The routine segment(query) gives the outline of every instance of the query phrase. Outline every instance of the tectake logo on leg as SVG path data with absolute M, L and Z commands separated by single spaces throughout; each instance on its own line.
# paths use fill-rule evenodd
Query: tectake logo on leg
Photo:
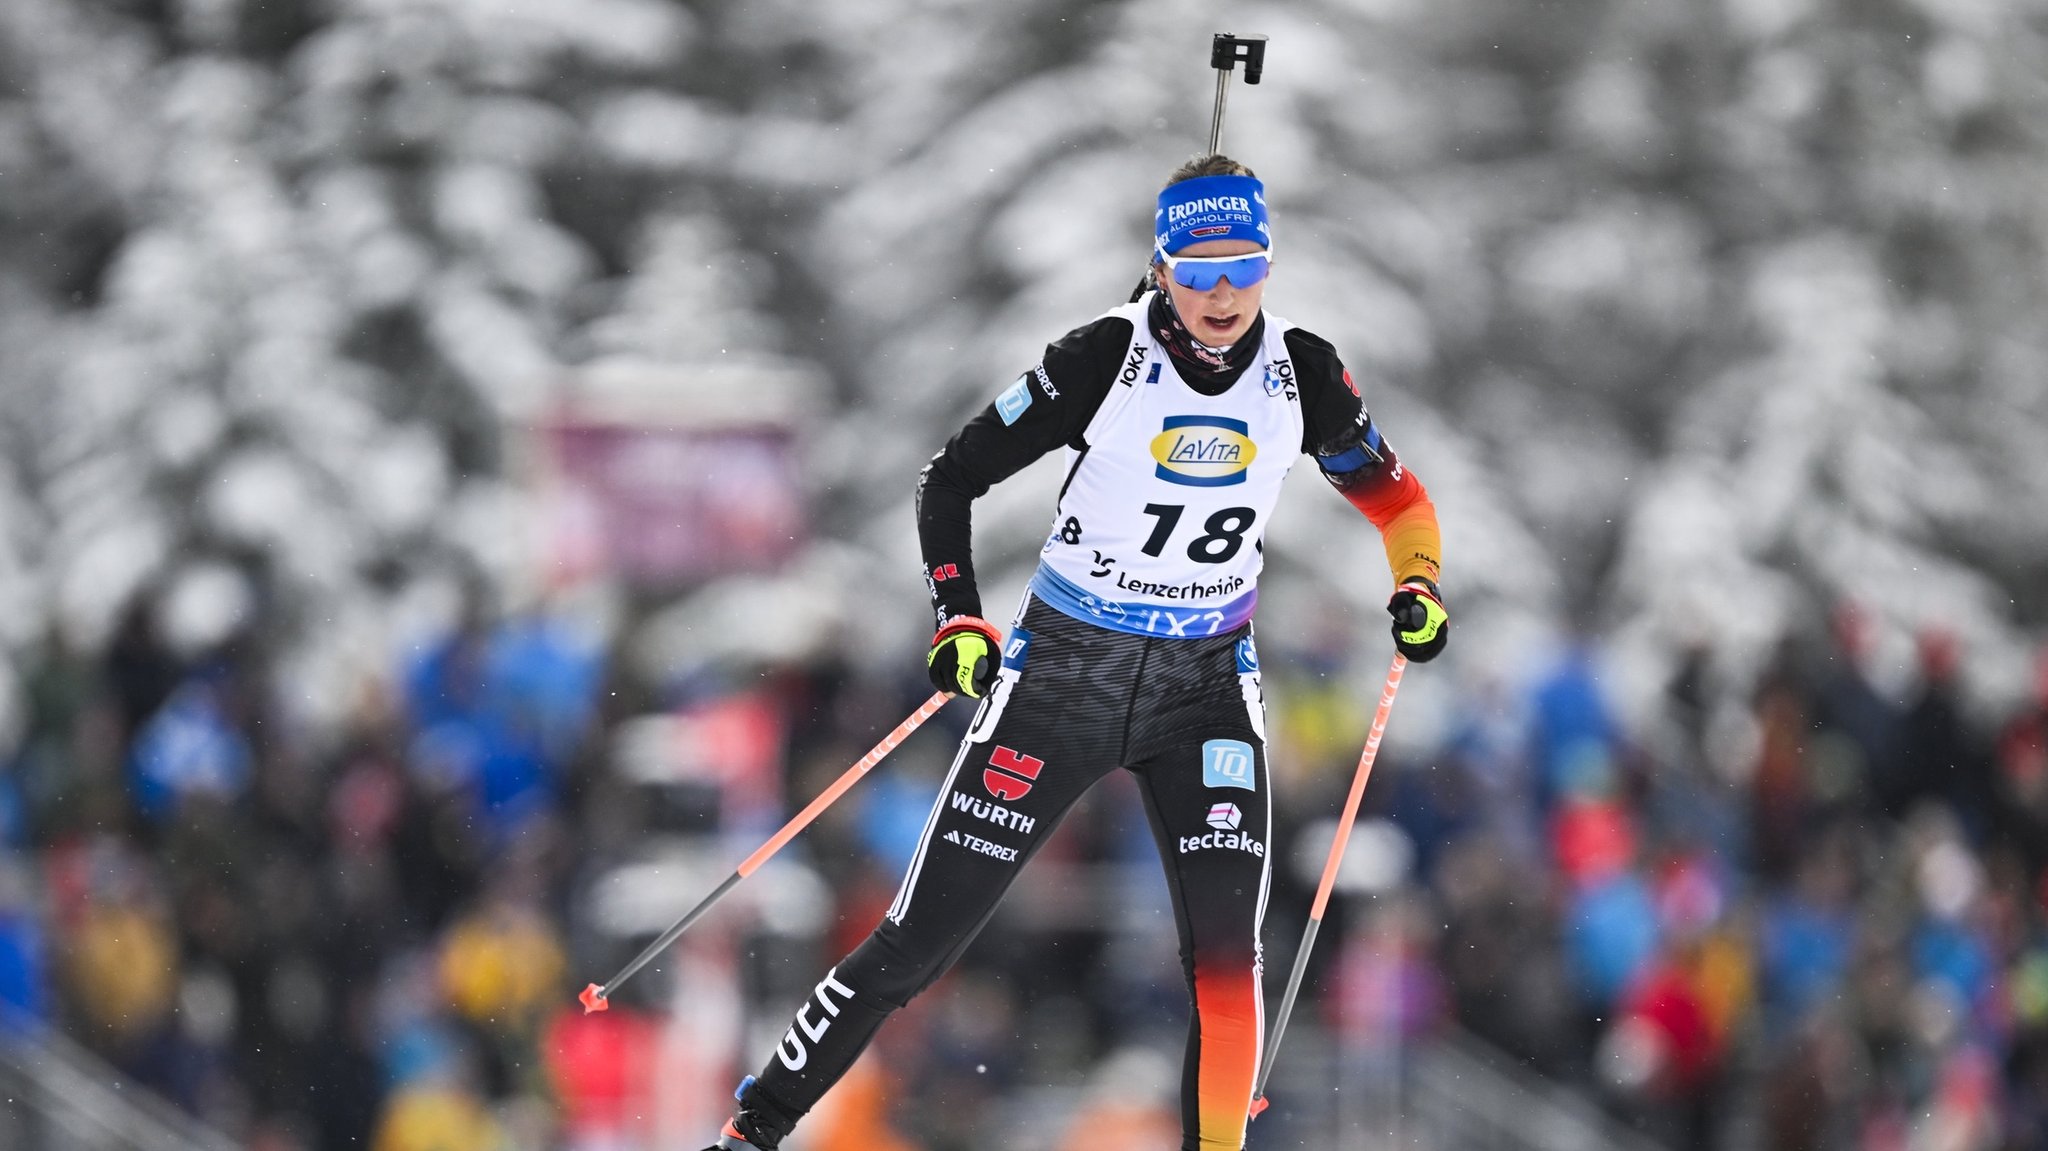
M 1257 834 L 1239 831 L 1243 818 L 1243 812 L 1235 803 L 1223 802 L 1211 805 L 1204 820 L 1214 830 L 1200 835 L 1179 837 L 1178 848 L 1181 854 L 1217 849 L 1242 852 L 1255 858 L 1264 859 L 1267 846 Z
M 1014 801 L 1029 793 L 1044 766 L 1044 761 L 1003 746 L 997 746 L 991 754 L 991 767 L 984 771 L 984 786 L 997 798 L 1007 801 Z

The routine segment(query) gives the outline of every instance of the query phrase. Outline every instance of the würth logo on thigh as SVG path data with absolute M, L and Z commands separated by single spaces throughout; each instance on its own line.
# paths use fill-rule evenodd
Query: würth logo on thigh
M 1014 801 L 1028 794 L 1044 766 L 1044 760 L 1022 754 L 1007 747 L 997 746 L 992 753 L 990 762 L 992 766 L 984 771 L 984 785 L 994 796 L 1006 801 Z
M 786 1033 L 776 1052 L 788 1070 L 799 1071 L 807 1064 L 809 1049 L 806 1039 L 812 1044 L 817 1043 L 830 1028 L 833 1020 L 840 1014 L 841 1006 L 854 998 L 853 989 L 836 980 L 836 967 L 829 971 L 814 990 L 816 1005 L 822 1007 L 824 1017 L 814 1023 L 807 1017 L 815 1004 L 808 1000 L 799 1010 L 794 1024 Z M 837 992 L 842 1003 L 836 1003 L 829 992 Z

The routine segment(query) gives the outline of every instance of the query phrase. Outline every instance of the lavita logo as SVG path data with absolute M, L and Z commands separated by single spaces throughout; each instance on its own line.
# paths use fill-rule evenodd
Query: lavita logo
M 1181 485 L 1203 487 L 1227 486 L 1245 482 L 1246 472 L 1258 452 L 1244 421 L 1222 416 L 1166 416 L 1161 431 L 1150 444 L 1157 479 Z
M 850 1003 L 854 997 L 853 990 L 836 979 L 836 967 L 829 970 L 814 990 L 814 999 L 825 1015 L 814 1026 L 808 1015 L 814 1004 L 808 999 L 799 1010 L 793 1024 L 787 1031 L 776 1053 L 787 1069 L 800 1072 L 807 1063 L 810 1050 L 805 1040 L 814 1045 L 827 1033 L 845 1003 Z M 837 992 L 841 997 L 841 1003 L 835 1003 L 829 992 Z

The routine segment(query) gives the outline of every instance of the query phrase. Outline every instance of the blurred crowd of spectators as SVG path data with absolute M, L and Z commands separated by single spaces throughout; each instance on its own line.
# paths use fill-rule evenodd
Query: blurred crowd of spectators
M 1604 695 L 1597 646 L 1563 650 L 1506 728 L 1482 712 L 1423 769 L 1403 772 L 1380 796 L 1392 816 L 1423 843 L 1418 879 L 1435 911 L 1420 934 L 1456 1020 L 1555 1075 L 1579 1079 L 1663 1141 L 1677 1147 L 2035 1147 L 2048 1139 L 2048 676 L 2027 706 L 1987 727 L 1969 714 L 1957 680 L 1963 654 L 1948 636 L 1925 633 L 1903 695 L 1878 686 L 1874 626 L 1854 605 L 1841 606 L 1825 636 L 1787 636 L 1743 714 L 1716 717 L 1709 703 L 1710 654 L 1702 648 L 1680 668 L 1648 722 L 1622 726 Z
M 133 1078 L 259 1147 L 485 1148 L 540 1121 L 529 1108 L 484 1105 L 545 1094 L 546 1069 L 534 1059 L 540 1026 L 567 979 L 556 893 L 574 854 L 566 832 L 601 669 L 587 648 L 533 620 L 460 628 L 365 690 L 339 738 L 313 739 L 282 721 L 268 655 L 248 631 L 197 659 L 180 659 L 161 637 L 156 601 L 140 597 L 103 653 L 78 652 L 54 636 L 29 666 L 27 730 L 4 760 L 6 914 L 0 925 L 0 976 L 15 1028 L 58 1023 Z
M 265 652 L 249 632 L 194 660 L 172 654 L 144 597 L 103 652 L 75 652 L 54 636 L 29 667 L 30 719 L 0 773 L 0 988 L 10 1029 L 62 1026 L 132 1077 L 264 1151 L 653 1147 L 698 1138 L 822 965 L 861 938 L 887 901 L 932 791 L 913 757 L 877 775 L 794 851 L 823 891 L 818 911 L 778 929 L 757 906 L 725 909 L 600 1017 L 576 1010 L 575 987 L 611 972 L 653 929 L 614 932 L 587 910 L 589 893 L 652 844 L 776 821 L 919 697 L 917 677 L 877 684 L 831 661 L 647 687 L 627 685 L 601 643 L 547 612 L 469 618 L 365 687 L 341 736 L 315 739 L 282 725 Z M 1335 1039 L 1350 1075 L 1456 1024 L 1549 1075 L 1577 1082 L 1672 1147 L 2030 1147 L 2048 1139 L 2048 666 L 2033 703 L 1987 728 L 1967 714 L 1954 677 L 1964 653 L 1938 634 L 1922 637 L 1915 685 L 1899 699 L 1875 685 L 1866 619 L 1844 607 L 1827 637 L 1790 637 L 1731 734 L 1703 708 L 1706 651 L 1670 684 L 1658 716 L 1625 724 L 1609 702 L 1596 643 L 1569 643 L 1531 684 L 1462 690 L 1443 745 L 1393 754 L 1369 790 L 1366 844 L 1400 838 L 1396 869 L 1335 903 L 1299 1019 Z M 1182 1004 L 1163 892 L 1134 794 L 1114 781 L 1088 798 L 1033 868 L 1061 892 L 1046 900 L 1026 881 L 953 976 L 898 1019 L 804 1137 L 811 1148 L 983 1148 L 1038 1089 L 1080 1086 L 1073 1122 L 1169 1146 Z M 1274 661 L 1278 861 L 1319 855 L 1350 775 L 1359 708 L 1342 665 L 1301 651 Z M 702 794 L 618 769 L 630 715 L 684 715 L 743 695 L 771 733 L 769 811 L 727 777 Z M 1269 921 L 1269 974 L 1284 974 L 1315 873 L 1279 865 Z M 1307 1127 L 1282 1101 L 1262 1129 Z M 704 724 L 675 730 L 754 755 Z

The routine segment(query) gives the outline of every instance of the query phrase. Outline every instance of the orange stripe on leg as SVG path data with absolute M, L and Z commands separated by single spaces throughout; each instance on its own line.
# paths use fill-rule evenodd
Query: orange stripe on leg
M 1195 996 L 1200 1032 L 1197 1105 L 1199 1123 L 1198 1144 L 1202 1151 L 1238 1151 L 1242 1147 L 1257 1067 L 1260 1032 L 1258 989 L 1249 959 L 1224 967 L 1197 962 Z

